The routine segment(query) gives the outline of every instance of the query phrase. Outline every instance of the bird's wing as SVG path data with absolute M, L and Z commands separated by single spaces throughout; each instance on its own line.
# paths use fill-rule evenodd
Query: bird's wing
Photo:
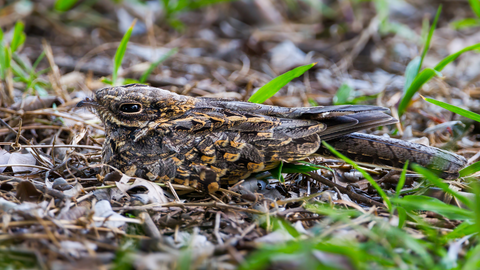
M 279 139 L 298 138 L 316 133 L 326 140 L 336 138 L 354 132 L 374 127 L 396 123 L 396 119 L 385 113 L 389 110 L 383 107 L 364 105 L 347 105 L 289 108 L 236 101 L 230 101 L 206 98 L 199 98 L 195 108 L 189 111 L 177 120 L 185 129 L 194 132 L 208 131 L 212 132 L 224 130 L 233 130 L 243 132 L 263 131 L 260 135 Z M 187 119 L 197 119 L 192 122 Z

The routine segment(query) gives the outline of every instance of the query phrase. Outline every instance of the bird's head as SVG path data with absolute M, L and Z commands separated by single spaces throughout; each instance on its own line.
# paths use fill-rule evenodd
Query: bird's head
M 142 128 L 149 124 L 150 122 L 163 119 L 168 119 L 184 113 L 195 105 L 193 98 L 178 95 L 169 91 L 145 85 L 135 84 L 129 85 L 103 88 L 95 91 L 92 98 L 87 98 L 77 104 L 77 107 L 85 107 L 93 110 L 100 118 L 108 130 L 114 126 L 131 129 Z

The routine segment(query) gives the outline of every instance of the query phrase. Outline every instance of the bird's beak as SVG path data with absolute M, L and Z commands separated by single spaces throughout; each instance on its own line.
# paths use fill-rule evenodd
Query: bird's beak
M 98 106 L 98 103 L 95 101 L 89 98 L 85 98 L 85 99 L 77 103 L 76 107 L 78 108 L 79 107 L 94 107 Z

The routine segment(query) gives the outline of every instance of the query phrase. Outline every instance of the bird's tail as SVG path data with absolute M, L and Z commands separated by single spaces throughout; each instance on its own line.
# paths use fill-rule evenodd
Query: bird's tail
M 367 163 L 387 167 L 402 168 L 408 159 L 410 164 L 415 163 L 439 172 L 441 177 L 447 179 L 456 179 L 459 175 L 459 171 L 467 164 L 467 160 L 463 157 L 453 153 L 433 147 L 391 138 L 359 133 L 353 133 L 344 136 L 327 140 L 328 143 L 341 153 L 353 160 L 360 163 Z M 330 157 L 334 156 L 330 151 L 323 146 L 316 152 L 322 156 Z

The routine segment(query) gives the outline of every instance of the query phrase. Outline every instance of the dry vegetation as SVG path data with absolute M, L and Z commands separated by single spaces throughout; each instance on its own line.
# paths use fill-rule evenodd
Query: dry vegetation
M 341 104 L 373 104 L 388 107 L 401 122 L 397 125 L 367 131 L 440 147 L 464 155 L 472 165 L 480 156 L 478 123 L 431 104 L 414 95 L 403 115 L 397 109 L 407 87 L 421 68 L 432 68 L 449 55 L 480 42 L 479 27 L 480 5 L 478 1 L 386 1 L 327 0 L 151 1 L 79 1 L 66 9 L 62 4 L 71 1 L 0 1 L 0 210 L 2 222 L 0 236 L 0 269 L 7 269 L 255 269 L 480 269 L 480 246 L 478 240 L 480 213 L 474 165 L 467 177 L 442 182 L 425 171 L 407 172 L 405 179 L 398 172 L 379 168 L 364 168 L 392 201 L 389 207 L 369 180 L 347 163 L 325 159 L 309 160 L 320 166 L 308 174 L 302 174 L 303 167 L 284 167 L 284 184 L 267 172 L 211 195 L 199 194 L 186 187 L 130 178 L 117 173 L 102 176 L 100 152 L 105 132 L 99 119 L 89 111 L 75 108 L 75 104 L 99 88 L 140 81 L 186 95 L 247 100 L 259 87 L 292 68 L 317 62 L 305 75 L 293 80 L 265 103 L 287 107 Z M 418 89 L 420 94 L 479 113 L 480 54 L 470 51 L 461 55 Z M 427 52 L 419 65 L 428 33 L 439 4 L 444 5 Z M 114 56 L 133 20 L 137 19 L 122 60 Z M 412 63 L 414 74 L 406 72 L 408 63 Z M 397 189 L 398 180 L 406 182 Z

